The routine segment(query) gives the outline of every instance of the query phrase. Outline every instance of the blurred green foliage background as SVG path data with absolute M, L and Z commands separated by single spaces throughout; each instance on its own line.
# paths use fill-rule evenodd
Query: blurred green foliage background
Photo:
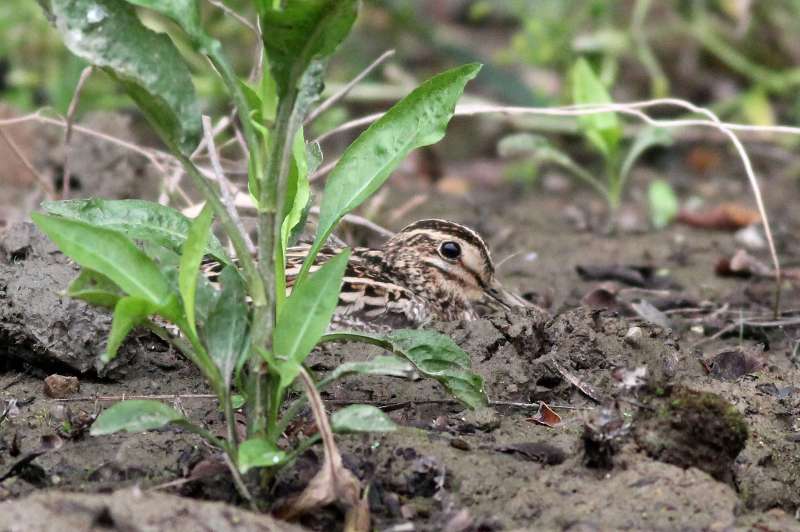
M 552 105 L 569 102 L 568 70 L 579 56 L 587 57 L 618 101 L 675 95 L 712 108 L 727 119 L 760 124 L 800 122 L 800 38 L 800 0 L 437 0 L 366 0 L 355 34 L 347 41 L 332 70 L 331 79 L 345 82 L 388 47 L 398 50 L 394 67 L 373 75 L 349 98 L 355 108 L 384 106 L 430 73 L 458 63 L 479 59 L 487 65 L 473 90 L 498 102 L 519 105 Z M 83 64 L 64 49 L 34 0 L 15 0 L 0 3 L 0 99 L 23 111 L 47 105 L 65 112 Z M 215 35 L 224 42 L 243 77 L 252 64 L 253 32 L 210 2 L 203 2 L 204 15 Z M 94 76 L 85 90 L 80 110 L 132 108 L 131 103 L 102 75 Z M 187 53 L 195 67 L 197 89 L 212 110 L 220 106 L 218 82 L 199 58 Z M 253 21 L 249 0 L 224 0 L 225 5 Z M 346 114 L 339 108 L 316 125 L 321 130 L 345 119 Z M 168 23 L 149 14 L 148 24 L 167 29 Z

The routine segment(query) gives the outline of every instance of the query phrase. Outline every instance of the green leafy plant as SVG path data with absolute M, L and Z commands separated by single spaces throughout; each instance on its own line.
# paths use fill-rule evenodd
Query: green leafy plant
M 83 269 L 67 290 L 70 296 L 113 308 L 112 330 L 100 364 L 112 361 L 127 334 L 135 327 L 144 325 L 174 344 L 198 367 L 221 403 L 228 430 L 224 437 L 214 435 L 165 404 L 150 400 L 120 402 L 102 413 L 91 428 L 92 435 L 139 431 L 174 425 L 202 436 L 225 453 L 242 496 L 250 497 L 242 474 L 256 467 L 268 472 L 287 463 L 315 438 L 279 445 L 279 437 L 307 402 L 304 395 L 287 404 L 288 392 L 298 375 L 308 379 L 302 364 L 315 346 L 324 341 L 363 341 L 389 349 L 393 355 L 345 364 L 314 385 L 317 390 L 353 373 L 407 376 L 417 372 L 435 379 L 469 408 L 487 403 L 481 378 L 469 370 L 469 357 L 447 338 L 428 331 L 396 331 L 384 337 L 347 333 L 326 335 L 337 301 L 349 252 L 343 252 L 311 274 L 314 258 L 341 218 L 373 194 L 411 150 L 440 141 L 467 82 L 477 75 L 481 65 L 468 64 L 437 75 L 414 90 L 350 144 L 329 176 L 322 200 L 316 238 L 290 295 L 286 296 L 285 259 L 294 232 L 304 224 L 310 198 L 308 173 L 320 160 L 319 147 L 305 142 L 301 125 L 320 94 L 325 64 L 352 27 L 358 8 L 357 0 L 292 0 L 279 10 L 266 0 L 253 0 L 264 39 L 265 65 L 262 77 L 250 86 L 235 74 L 220 43 L 203 29 L 197 0 L 42 0 L 43 7 L 71 52 L 104 71 L 128 93 L 205 198 L 205 208 L 192 220 L 169 208 L 142 201 L 77 200 L 44 203 L 45 214 L 33 214 L 34 222 Z M 214 182 L 206 178 L 189 158 L 201 135 L 200 109 L 186 63 L 168 35 L 152 31 L 138 20 L 140 8 L 174 21 L 193 51 L 206 57 L 222 80 L 238 116 L 249 155 L 249 189 L 258 209 L 257 261 L 251 255 L 233 213 L 224 204 Z M 394 429 L 392 421 L 376 407 L 358 405 L 335 412 L 331 429 L 349 432 Z M 224 263 L 218 290 L 200 274 L 200 263 L 209 254 Z M 234 262 L 211 232 L 213 221 L 218 220 L 238 259 Z M 243 441 L 235 428 L 234 404 L 244 404 L 248 427 Z M 171 335 L 163 326 L 164 320 L 176 325 L 181 335 Z
M 667 130 L 656 128 L 644 128 L 626 147 L 624 143 L 623 128 L 617 113 L 611 111 L 588 114 L 579 116 L 579 127 L 588 144 L 603 157 L 605 174 L 603 181 L 585 172 L 577 173 L 573 170 L 574 175 L 586 181 L 606 199 L 612 219 L 620 205 L 624 189 L 634 164 L 649 149 L 658 145 L 670 145 L 672 140 Z M 573 101 L 576 105 L 611 104 L 612 100 L 607 90 L 586 60 L 581 58 L 577 61 L 572 70 L 571 75 Z
M 648 190 L 648 200 L 651 222 L 654 228 L 661 229 L 665 227 L 674 220 L 678 214 L 680 206 L 679 201 L 671 185 L 666 180 L 657 179 L 650 183 Z

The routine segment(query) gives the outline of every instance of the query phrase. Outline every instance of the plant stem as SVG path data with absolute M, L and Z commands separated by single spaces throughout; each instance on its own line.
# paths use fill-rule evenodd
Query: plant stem
M 174 148 L 173 153 L 182 164 L 184 169 L 205 198 L 209 203 L 222 224 L 224 230 L 230 239 L 244 272 L 248 285 L 248 290 L 253 300 L 253 305 L 258 307 L 258 303 L 265 304 L 265 291 L 263 282 L 257 271 L 254 260 L 250 254 L 243 236 L 239 231 L 235 223 L 212 186 L 190 159 Z

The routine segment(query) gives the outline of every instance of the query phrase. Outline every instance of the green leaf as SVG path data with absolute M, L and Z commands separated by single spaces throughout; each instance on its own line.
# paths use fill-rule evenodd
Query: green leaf
M 271 70 L 276 83 L 279 95 L 283 96 L 291 90 L 298 89 L 298 83 L 313 61 L 322 61 L 329 57 L 349 33 L 357 15 L 358 7 L 358 0 L 294 0 L 281 9 L 268 9 L 263 12 L 261 21 L 265 49 L 269 57 Z
M 622 127 L 616 113 L 612 112 L 605 112 L 579 116 L 579 124 L 583 132 L 594 146 L 608 159 L 615 157 L 622 134 Z M 572 86 L 574 104 L 603 104 L 612 102 L 610 95 L 587 61 L 581 57 L 572 68 Z
M 168 281 L 173 292 L 179 295 L 180 291 L 179 284 L 179 277 L 180 255 L 169 249 L 154 243 L 142 241 L 142 249 L 147 255 L 156 262 L 160 270 Z M 198 324 L 204 324 L 212 308 L 216 305 L 220 293 L 211 283 L 205 275 L 198 275 L 197 280 L 195 299 L 195 318 Z
M 192 221 L 176 210 L 156 203 L 142 200 L 109 200 L 93 198 L 61 201 L 47 201 L 42 203 L 42 208 L 51 214 L 55 214 L 68 218 L 84 221 L 96 226 L 117 230 L 132 239 L 153 242 L 173 251 L 179 253 L 186 239 Z M 208 240 L 205 252 L 226 263 L 231 263 L 222 246 L 213 233 Z
M 543 136 L 526 132 L 520 132 L 507 135 L 501 138 L 497 145 L 497 153 L 502 158 L 509 158 L 518 157 L 526 155 L 534 155 L 542 149 L 552 148 L 550 142 Z
M 130 331 L 150 315 L 156 311 L 156 307 L 152 303 L 136 297 L 127 296 L 120 299 L 114 307 L 112 326 L 106 348 L 105 352 L 101 355 L 100 360 L 104 365 L 114 359 L 120 347 Z
M 153 400 L 125 400 L 115 404 L 101 413 L 92 425 L 90 432 L 93 436 L 105 435 L 123 431 L 133 433 L 160 428 L 170 423 L 184 421 L 184 417 L 177 411 L 161 402 Z
M 346 249 L 329 260 L 303 283 L 296 285 L 283 306 L 277 319 L 274 335 L 274 352 L 281 368 L 281 388 L 287 388 L 297 375 L 298 365 L 302 363 L 327 329 L 337 306 L 342 279 L 350 256 L 350 249 Z M 287 365 L 280 362 L 284 358 L 288 360 Z
M 113 230 L 93 226 L 85 222 L 36 213 L 32 213 L 31 217 L 38 227 L 68 256 L 84 267 L 95 271 L 105 276 L 131 296 L 148 302 L 168 319 L 175 319 L 178 315 L 178 303 L 167 281 L 154 262 L 121 233 Z
M 222 287 L 222 292 L 210 312 L 204 332 L 209 353 L 222 374 L 225 384 L 229 386 L 234 369 L 246 345 L 248 326 L 248 309 L 246 303 L 245 288 L 241 277 L 233 266 L 225 267 L 220 275 Z
M 125 0 L 127 3 L 151 9 L 164 15 L 170 18 L 186 31 L 189 35 L 194 37 L 203 35 L 200 19 L 200 15 L 199 6 L 197 0 Z
M 484 391 L 482 378 L 470 370 L 470 357 L 450 338 L 434 331 L 401 329 L 392 332 L 385 337 L 393 346 L 396 352 L 408 358 L 423 375 L 436 379 L 454 396 L 472 408 L 488 405 L 488 400 Z
M 398 427 L 385 413 L 376 407 L 370 405 L 354 404 L 346 407 L 335 412 L 331 417 L 331 426 L 333 431 L 337 433 L 382 432 L 390 432 L 396 430 Z
M 653 181 L 648 188 L 648 199 L 651 222 L 656 229 L 660 229 L 666 227 L 677 215 L 679 211 L 679 202 L 671 186 L 667 181 L 658 179 Z
M 109 308 L 113 308 L 121 298 L 125 296 L 124 292 L 112 281 L 105 276 L 89 269 L 82 268 L 78 276 L 72 281 L 67 289 L 66 294 L 71 298 L 83 300 L 91 304 Z
M 481 377 L 470 370 L 470 356 L 448 337 L 434 331 L 426 330 L 409 330 L 401 329 L 393 332 L 384 337 L 354 332 L 339 332 L 325 335 L 320 341 L 359 341 L 379 346 L 407 359 L 425 376 L 437 380 L 456 398 L 472 409 L 488 404 Z
M 411 150 L 437 142 L 444 136 L 446 128 L 467 82 L 475 77 L 481 68 L 480 64 L 468 64 L 442 73 L 425 82 L 395 105 L 381 118 L 360 135 L 347 149 L 327 179 L 314 246 L 308 260 L 313 261 L 313 257 L 340 219 L 358 206 L 379 188 Z
M 286 453 L 278 448 L 274 443 L 264 438 L 256 437 L 247 440 L 241 443 L 238 450 L 238 466 L 239 470 L 243 475 L 251 469 L 257 467 L 273 467 L 282 464 L 286 459 Z
M 151 31 L 140 22 L 133 7 L 120 0 L 40 0 L 69 50 L 82 59 L 105 70 L 110 76 L 121 84 L 165 142 L 188 156 L 197 145 L 201 132 L 200 111 L 190 73 L 177 49 L 168 36 Z
M 207 203 L 199 215 L 192 223 L 182 250 L 179 271 L 179 288 L 183 301 L 184 311 L 189 325 L 196 335 L 195 310 L 195 298 L 199 268 L 205 253 L 205 244 L 208 240 L 213 218 L 213 211 Z
M 286 213 L 283 219 L 281 230 L 282 242 L 282 250 L 287 250 L 290 236 L 295 228 L 302 220 L 310 200 L 310 184 L 308 178 L 308 167 L 306 146 L 302 128 L 296 134 L 292 149 L 293 155 L 293 163 L 287 184 L 286 201 Z
M 672 144 L 673 138 L 666 128 L 647 127 L 640 132 L 636 137 L 627 154 L 621 168 L 620 175 L 623 180 L 626 180 L 631 170 L 638 159 L 649 149 L 656 146 L 668 146 Z
M 412 378 L 415 374 L 414 366 L 408 362 L 395 356 L 379 356 L 366 361 L 347 362 L 339 365 L 319 382 L 318 388 L 323 389 L 332 382 L 353 374 L 391 376 L 405 378 Z

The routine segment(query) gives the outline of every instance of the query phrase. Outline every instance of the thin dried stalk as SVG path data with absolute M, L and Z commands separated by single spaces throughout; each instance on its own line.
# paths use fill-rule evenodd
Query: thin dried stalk
M 234 197 L 231 192 L 231 189 L 235 189 L 225 176 L 216 150 L 210 117 L 203 115 L 202 120 L 204 135 L 204 139 L 212 166 L 213 171 L 220 190 L 222 203 L 239 231 L 242 235 L 248 250 L 251 254 L 255 253 L 256 248 L 244 226 L 234 203 Z
M 69 198 L 71 185 L 70 180 L 70 160 L 69 156 L 71 148 L 71 141 L 73 125 L 73 121 L 84 85 L 93 72 L 94 67 L 90 65 L 84 68 L 81 73 L 68 108 L 66 118 L 66 124 L 64 140 L 64 155 L 62 185 L 62 199 Z
M 43 190 L 48 199 L 52 200 L 57 195 L 53 184 L 39 174 L 30 162 L 21 151 L 12 138 L 8 136 L 4 130 L 0 128 L 0 135 L 15 155 L 22 163 L 37 183 Z
M 304 125 L 311 123 L 323 113 L 329 109 L 342 99 L 360 82 L 376 68 L 390 58 L 395 54 L 395 50 L 391 49 L 383 53 L 349 82 L 336 93 L 327 99 L 308 115 L 304 122 Z

